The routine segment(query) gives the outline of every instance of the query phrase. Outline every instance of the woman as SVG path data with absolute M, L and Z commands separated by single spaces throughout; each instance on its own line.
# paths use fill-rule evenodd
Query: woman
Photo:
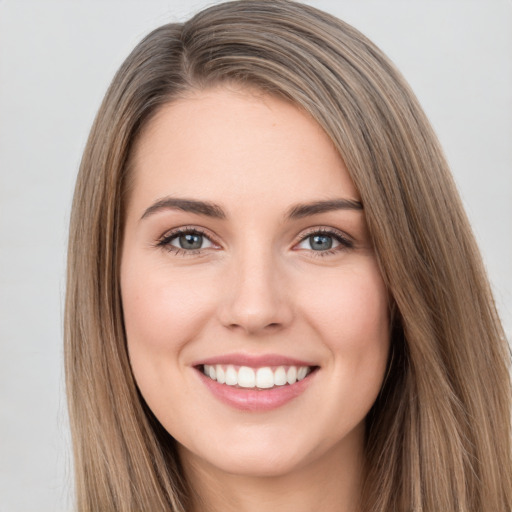
M 135 48 L 115 77 L 94 123 L 79 173 L 71 221 L 66 322 L 67 383 L 75 453 L 78 510 L 241 510 L 272 509 L 362 511 L 506 511 L 512 508 L 509 353 L 475 243 L 435 135 L 405 81 L 379 50 L 356 30 L 329 15 L 292 1 L 248 1 L 223 4 L 203 11 L 186 23 L 159 27 Z

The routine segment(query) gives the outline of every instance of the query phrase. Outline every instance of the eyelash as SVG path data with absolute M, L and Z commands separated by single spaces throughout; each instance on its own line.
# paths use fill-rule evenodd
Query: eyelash
M 184 249 L 171 245 L 171 241 L 183 234 L 199 235 L 207 239 L 215 246 L 220 246 L 215 241 L 213 237 L 200 228 L 189 226 L 184 226 L 168 232 L 156 242 L 155 246 L 163 249 L 178 256 L 188 257 L 201 254 L 206 248 L 194 249 Z M 312 228 L 302 235 L 299 241 L 294 244 L 294 247 L 302 243 L 314 235 L 325 235 L 333 238 L 340 245 L 334 248 L 321 251 L 317 251 L 310 249 L 309 251 L 313 257 L 323 257 L 332 255 L 342 251 L 349 250 L 354 247 L 354 242 L 342 232 L 332 228 L 320 227 L 322 228 Z
M 352 249 L 354 245 L 353 241 L 346 235 L 342 232 L 333 228 L 317 227 L 306 232 L 295 245 L 295 246 L 303 242 L 313 235 L 325 235 L 331 237 L 339 243 L 340 245 L 334 248 L 321 251 L 315 251 L 311 249 L 309 251 L 313 257 L 324 257 L 336 254 L 340 252 Z
M 206 234 L 206 232 L 200 228 L 188 226 L 177 228 L 165 234 L 157 241 L 156 246 L 176 255 L 186 257 L 201 254 L 204 249 L 184 249 L 171 245 L 171 241 L 183 234 L 199 235 L 209 240 L 214 245 L 218 245 L 213 239 L 211 235 Z

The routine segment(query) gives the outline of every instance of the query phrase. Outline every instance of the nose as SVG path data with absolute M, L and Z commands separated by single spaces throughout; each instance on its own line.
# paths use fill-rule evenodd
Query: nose
M 222 299 L 219 306 L 219 318 L 222 324 L 231 330 L 239 330 L 251 335 L 261 335 L 282 330 L 291 323 L 293 316 L 293 309 L 286 284 L 286 279 L 270 253 L 261 252 L 244 255 L 234 258 L 227 273 L 226 279 L 222 284 L 223 288 L 220 292 Z

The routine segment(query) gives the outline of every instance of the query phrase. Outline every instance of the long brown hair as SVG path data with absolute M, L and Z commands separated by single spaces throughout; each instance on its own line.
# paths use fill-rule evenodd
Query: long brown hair
M 65 332 L 66 379 L 74 448 L 77 502 L 79 511 L 187 510 L 187 490 L 171 436 L 164 431 L 138 394 L 127 355 L 119 288 L 119 259 L 124 199 L 130 180 L 130 151 L 140 131 L 161 106 L 188 92 L 230 82 L 251 86 L 286 99 L 310 114 L 327 132 L 341 155 L 360 194 L 383 277 L 394 302 L 392 346 L 388 372 L 383 388 L 367 419 L 366 461 L 367 475 L 363 498 L 364 512 L 416 511 L 509 512 L 512 508 L 511 419 L 510 355 L 475 242 L 437 139 L 408 85 L 383 53 L 354 28 L 315 8 L 284 0 L 247 0 L 222 4 L 206 9 L 184 24 L 170 24 L 153 31 L 131 53 L 114 78 L 94 122 L 80 168 L 74 199 L 69 242 Z

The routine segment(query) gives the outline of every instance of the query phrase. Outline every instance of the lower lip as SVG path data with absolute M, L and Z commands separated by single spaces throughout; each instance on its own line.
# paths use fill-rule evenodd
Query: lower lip
M 206 376 L 199 370 L 197 370 L 202 381 L 214 396 L 224 403 L 234 408 L 245 411 L 258 412 L 269 411 L 283 406 L 299 396 L 304 392 L 318 371 L 313 371 L 303 379 L 291 385 L 287 385 L 276 387 L 269 389 L 245 389 L 218 383 L 218 382 Z

